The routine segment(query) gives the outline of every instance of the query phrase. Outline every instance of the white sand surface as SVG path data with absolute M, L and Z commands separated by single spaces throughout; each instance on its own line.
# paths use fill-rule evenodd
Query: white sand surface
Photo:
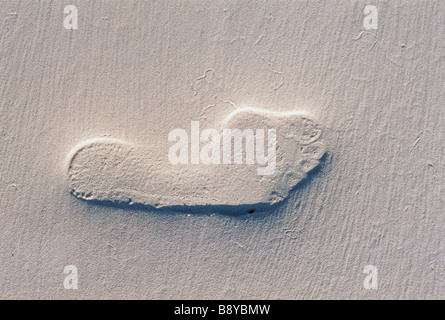
M 138 1 L 134 0 L 20 1 L 0 1 L 0 282 L 0 299 L 258 299 L 372 299 L 445 298 L 445 2 L 440 0 L 422 1 L 234 1 L 210 0 Z M 311 149 L 317 161 L 307 171 L 302 169 L 303 145 L 279 145 L 275 175 L 256 176 L 257 166 L 174 166 L 168 163 L 169 133 L 177 127 L 189 131 L 192 121 L 199 121 L 200 128 L 217 128 L 239 110 L 267 110 L 264 122 L 278 131 L 298 122 L 305 113 L 322 129 L 320 149 Z M 80 184 L 73 184 L 67 164 L 74 154 L 93 140 L 100 145 L 78 162 Z M 363 9 L 370 3 L 378 8 L 378 28 L 365 30 Z M 65 6 L 74 5 L 78 11 L 78 29 L 64 29 Z M 78 270 L 78 290 L 64 288 L 65 268 L 71 264 Z M 378 269 L 378 289 L 364 289 L 365 267 L 371 265 Z M 238 126 L 252 127 L 263 121 L 254 114 L 241 115 Z M 252 214 L 239 215 L 237 209 L 264 202 L 272 205 Z M 270 121 L 277 114 L 300 115 L 289 123 Z M 130 193 L 107 193 L 112 189 Z M 298 131 L 284 130 L 291 135 Z

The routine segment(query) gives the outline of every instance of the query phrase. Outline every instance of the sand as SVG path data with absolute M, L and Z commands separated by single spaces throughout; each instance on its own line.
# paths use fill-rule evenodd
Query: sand
M 444 1 L 422 1 L 188 1 L 20 1 L 8 0 L 0 2 L 0 72 L 2 81 L 0 87 L 0 299 L 182 299 L 398 299 L 445 298 L 445 195 L 444 182 L 445 124 Z M 200 132 L 211 127 L 219 132 L 234 111 L 266 109 L 268 120 L 271 114 L 290 113 L 307 114 L 322 130 L 322 148 L 310 150 L 319 161 L 304 180 L 301 168 L 302 146 L 284 147 L 281 129 L 288 122 L 268 123 L 261 129 L 276 129 L 277 148 L 275 173 L 262 176 L 256 173 L 267 165 L 227 165 L 232 174 L 219 180 L 210 174 L 224 170 L 221 164 L 170 164 L 167 151 L 175 142 L 168 139 L 171 130 L 182 129 L 190 136 L 192 121 L 199 122 Z M 78 171 L 81 183 L 74 186 L 67 165 L 79 151 L 86 156 Z M 378 28 L 364 28 L 364 6 L 374 4 L 378 10 Z M 68 30 L 64 28 L 65 7 L 74 4 L 78 11 L 77 29 Z M 66 270 L 78 270 L 77 289 L 65 289 Z M 369 272 L 378 271 L 378 289 L 368 289 L 364 282 Z M 265 202 L 270 207 L 248 214 L 233 214 L 233 210 L 250 211 L 252 205 Z M 257 130 L 258 118 L 248 118 L 247 126 Z M 128 186 L 129 193 L 107 193 Z M 75 190 L 84 192 L 85 201 L 73 195 Z M 294 176 L 282 182 L 284 169 Z M 146 198 L 152 189 L 160 201 Z M 92 153 L 82 153 L 82 146 L 91 146 Z M 112 164 L 107 170 L 95 170 L 100 165 Z M 188 169 L 200 172 L 195 181 Z M 144 197 L 135 198 L 133 190 L 141 191 Z M 270 194 L 278 189 L 279 197 L 271 199 Z M 250 184 L 239 186 L 245 178 Z M 282 167 L 278 159 L 287 159 Z M 96 156 L 106 156 L 102 162 Z

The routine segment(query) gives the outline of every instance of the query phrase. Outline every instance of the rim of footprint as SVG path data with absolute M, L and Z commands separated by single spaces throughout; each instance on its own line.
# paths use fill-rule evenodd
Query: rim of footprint
M 166 140 L 166 151 L 157 158 L 148 149 L 130 142 L 111 138 L 94 138 L 83 141 L 72 149 L 67 160 L 68 183 L 71 193 L 78 198 L 94 203 L 123 207 L 144 208 L 153 208 L 159 210 L 211 213 L 242 214 L 268 210 L 281 203 L 295 186 L 308 177 L 308 173 L 317 167 L 327 150 L 322 139 L 322 127 L 306 113 L 298 111 L 277 112 L 254 108 L 240 108 L 228 115 L 221 123 L 219 128 L 206 128 L 200 130 L 199 122 L 191 121 L 190 130 L 178 128 L 171 130 Z

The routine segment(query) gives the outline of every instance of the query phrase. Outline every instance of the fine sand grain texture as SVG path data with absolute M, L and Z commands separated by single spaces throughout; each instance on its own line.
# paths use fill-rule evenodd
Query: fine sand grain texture
M 184 0 L 162 1 L 110 0 L 55 1 L 0 1 L 0 299 L 264 299 L 445 299 L 445 2 L 440 0 L 422 1 L 260 1 Z M 190 139 L 197 123 L 201 132 L 212 127 L 219 135 L 224 128 L 265 129 L 265 139 L 275 136 L 267 129 L 276 129 L 277 144 L 275 170 L 261 175 L 267 164 L 213 164 L 214 158 L 202 156 L 212 164 L 172 164 L 167 157 L 176 140 L 169 139 L 169 133 L 185 131 Z M 64 8 L 74 4 L 78 13 L 77 29 L 64 28 Z M 373 4 L 378 10 L 378 26 L 366 29 L 364 6 Z M 65 289 L 66 266 L 75 266 L 78 273 L 78 289 Z M 365 266 L 379 280 L 377 289 L 365 289 Z M 197 155 L 189 142 L 187 162 Z

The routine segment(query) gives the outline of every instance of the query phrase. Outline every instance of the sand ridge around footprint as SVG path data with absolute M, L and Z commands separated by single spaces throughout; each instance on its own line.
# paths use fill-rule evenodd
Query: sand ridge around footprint
M 118 204 L 136 205 L 157 208 L 172 208 L 176 210 L 193 207 L 227 212 L 240 210 L 248 212 L 269 207 L 285 199 L 291 189 L 307 176 L 310 171 L 317 167 L 326 151 L 322 138 L 322 127 L 303 112 L 276 112 L 252 108 L 242 108 L 233 112 L 221 122 L 221 127 L 211 131 L 214 135 L 211 140 L 222 147 L 218 158 L 213 157 L 214 163 L 202 163 L 193 152 L 193 147 L 187 149 L 187 163 L 172 164 L 166 156 L 165 161 L 153 160 L 148 151 L 141 147 L 122 140 L 107 138 L 95 138 L 87 140 L 74 147 L 68 157 L 68 182 L 72 194 L 84 200 Z M 255 151 L 264 142 L 264 155 L 270 156 L 266 164 L 257 153 L 252 154 L 253 162 L 246 164 L 249 151 L 246 140 L 242 140 L 242 163 L 235 163 L 235 153 L 228 157 L 223 148 L 223 137 L 227 129 L 243 132 L 251 131 L 256 137 Z M 235 141 L 231 140 L 230 151 L 235 152 Z M 205 156 L 205 140 L 199 150 Z M 169 142 L 166 136 L 166 144 L 171 148 L 174 142 Z M 208 155 L 213 156 L 215 148 Z M 270 150 L 275 152 L 273 159 Z M 191 160 L 195 156 L 195 163 Z M 201 132 L 207 128 L 201 128 Z

